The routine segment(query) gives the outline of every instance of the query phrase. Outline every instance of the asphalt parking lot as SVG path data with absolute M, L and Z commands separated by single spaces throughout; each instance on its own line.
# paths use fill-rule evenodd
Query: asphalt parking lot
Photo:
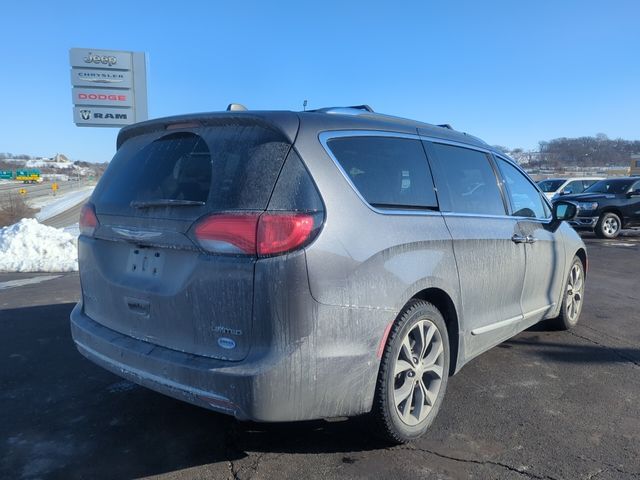
M 79 294 L 78 274 L 0 274 L 0 478 L 87 478 L 98 479 L 152 477 L 175 479 L 198 478 L 289 478 L 588 479 L 640 479 L 640 233 L 632 233 L 608 242 L 585 235 L 591 261 L 581 323 L 573 332 L 554 332 L 540 324 L 475 359 L 451 379 L 443 408 L 429 433 L 417 443 L 390 447 L 370 437 L 360 420 L 263 425 L 243 423 L 157 394 L 123 380 L 91 364 L 76 352 L 69 334 L 68 316 Z

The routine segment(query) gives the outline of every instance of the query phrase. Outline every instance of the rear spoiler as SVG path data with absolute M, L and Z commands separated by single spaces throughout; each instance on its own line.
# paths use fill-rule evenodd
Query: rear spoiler
M 292 144 L 295 140 L 299 126 L 299 119 L 297 113 L 285 111 L 231 111 L 229 112 L 221 112 L 192 114 L 160 118 L 134 124 L 123 128 L 119 131 L 116 145 L 118 150 L 129 139 L 140 135 L 171 129 L 171 125 L 177 128 L 194 128 L 202 126 L 213 126 L 236 125 L 241 126 L 258 125 L 279 132 Z

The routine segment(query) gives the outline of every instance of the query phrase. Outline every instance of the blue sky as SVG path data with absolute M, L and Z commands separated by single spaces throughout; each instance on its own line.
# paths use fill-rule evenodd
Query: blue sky
M 48 155 L 61 151 L 74 159 L 105 161 L 113 156 L 117 129 L 80 128 L 73 125 L 68 59 L 69 47 L 143 51 L 148 53 L 149 109 L 150 118 L 189 112 L 223 110 L 229 102 L 240 102 L 252 109 L 300 109 L 305 98 L 310 108 L 367 103 L 377 111 L 435 123 L 445 123 L 483 138 L 487 143 L 535 149 L 539 140 L 604 133 L 612 137 L 640 139 L 640 1 L 542 1 L 355 2 L 339 1 L 303 2 L 128 1 L 90 2 L 20 0 L 3 4 L 0 49 L 0 90 L 3 94 L 0 110 L 0 152 Z

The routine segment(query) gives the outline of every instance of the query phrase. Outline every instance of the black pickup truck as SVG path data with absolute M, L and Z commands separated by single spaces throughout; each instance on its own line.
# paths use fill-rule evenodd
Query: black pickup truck
M 552 201 L 562 200 L 574 202 L 578 207 L 577 217 L 569 223 L 576 229 L 594 231 L 599 238 L 616 238 L 622 229 L 640 227 L 640 177 L 621 177 L 607 179 L 596 182 L 580 194 L 571 194 L 553 197 Z

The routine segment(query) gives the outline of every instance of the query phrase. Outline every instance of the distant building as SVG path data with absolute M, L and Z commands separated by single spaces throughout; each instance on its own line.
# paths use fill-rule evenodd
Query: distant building
M 630 175 L 640 175 L 640 154 L 633 154 L 632 156 L 631 154 L 630 169 Z

